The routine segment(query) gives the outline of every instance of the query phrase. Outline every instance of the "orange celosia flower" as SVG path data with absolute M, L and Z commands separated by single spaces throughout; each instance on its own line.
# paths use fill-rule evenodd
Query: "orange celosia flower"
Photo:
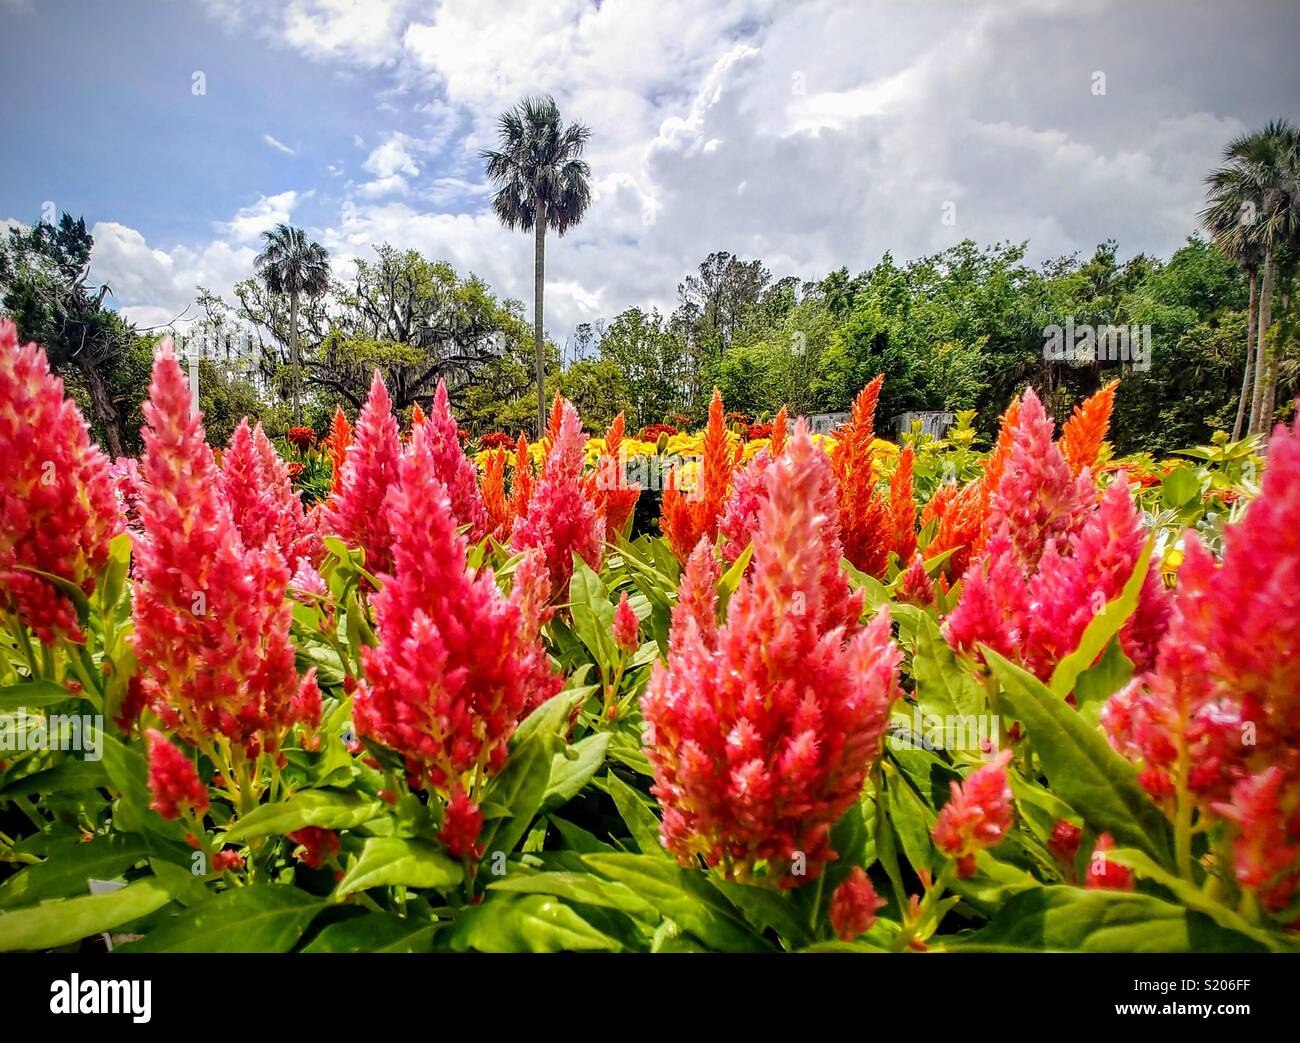
M 413 405 L 411 420 L 411 426 L 412 430 L 424 424 L 427 419 L 425 414 L 418 402 Z
M 605 531 L 609 538 L 621 533 L 627 521 L 634 511 L 641 492 L 640 484 L 628 483 L 620 453 L 624 430 L 624 417 L 621 412 L 610 425 L 605 438 L 605 448 L 598 465 L 597 473 L 588 477 L 590 493 L 600 513 L 605 520 Z
M 499 541 L 503 540 L 508 534 L 512 519 L 505 493 L 505 466 L 508 453 L 503 449 L 498 449 L 487 458 L 484 473 L 480 483 L 481 495 L 487 519 L 487 533 Z
M 321 443 L 328 453 L 332 465 L 331 496 L 337 496 L 342 489 L 342 468 L 347 451 L 353 440 L 352 428 L 340 406 L 336 406 L 336 410 L 331 425 L 330 433 Z
M 788 430 L 788 413 L 786 405 L 782 405 L 773 422 L 771 436 L 769 442 L 768 451 L 773 458 L 780 456 L 784 449 L 786 442 Z
M 1085 468 L 1095 471 L 1101 447 L 1108 431 L 1118 380 L 1113 380 L 1075 408 L 1072 416 L 1063 426 L 1058 445 L 1072 472 L 1076 477 Z
M 916 524 L 917 510 L 913 490 L 914 449 L 909 445 L 902 450 L 898 464 L 890 480 L 890 511 L 892 530 L 892 549 L 899 555 L 900 563 L 909 560 L 916 548 Z
M 684 495 L 677 487 L 675 471 L 670 474 L 662 499 L 661 527 L 679 561 L 686 562 L 701 537 L 714 540 L 725 508 L 733 473 L 741 453 L 729 448 L 723 418 L 723 404 L 720 392 L 715 387 L 709 411 L 709 420 L 702 443 L 702 459 L 694 488 Z

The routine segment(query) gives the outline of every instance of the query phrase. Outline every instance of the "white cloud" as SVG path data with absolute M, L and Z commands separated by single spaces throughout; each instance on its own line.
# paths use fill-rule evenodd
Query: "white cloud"
M 222 223 L 217 226 L 226 231 L 237 241 L 252 241 L 278 223 L 289 223 L 294 208 L 300 197 L 296 190 L 288 190 L 275 195 L 259 197 L 256 203 L 240 209 L 231 221 Z
M 352 3 L 340 0 L 292 0 L 268 22 L 264 7 L 241 0 L 215 0 L 218 15 L 241 24 L 264 24 L 268 34 L 311 60 L 350 69 L 384 85 L 375 101 L 411 115 L 354 135 L 370 179 L 340 183 L 355 211 L 320 234 L 340 262 L 385 239 L 475 271 L 502 294 L 531 301 L 532 251 L 527 236 L 501 229 L 491 213 L 478 150 L 494 141 L 496 115 L 526 94 L 554 93 L 565 115 L 592 127 L 593 207 L 586 220 L 563 239 L 548 239 L 547 327 L 560 339 L 578 322 L 638 304 L 672 308 L 675 284 L 707 253 L 720 248 L 763 258 L 777 275 L 819 276 L 842 265 L 860 271 L 889 250 L 902 260 L 970 238 L 982 243 L 1029 238 L 1032 258 L 1079 250 L 1114 236 L 1124 251 L 1170 252 L 1196 227 L 1205 174 L 1230 136 L 1275 114 L 1259 110 L 1291 100 L 1282 84 L 1255 74 L 1259 49 L 1295 27 L 1296 16 L 1266 12 L 1249 24 L 1209 2 L 1187 2 L 1174 20 L 1161 5 L 1074 5 L 1055 0 L 1002 4 L 782 4 L 772 0 L 563 0 L 525 5 L 500 0 Z M 295 193 L 281 193 L 243 210 L 222 229 L 238 247 L 295 208 Z M 1092 73 L 1107 71 L 1107 95 L 1092 94 Z M 956 224 L 943 223 L 944 203 L 955 205 Z M 1210 79 L 1200 73 L 1208 61 L 1224 74 Z
M 288 155 L 296 155 L 296 151 L 292 148 L 286 145 L 268 133 L 262 134 L 262 141 L 267 145 L 273 149 Z

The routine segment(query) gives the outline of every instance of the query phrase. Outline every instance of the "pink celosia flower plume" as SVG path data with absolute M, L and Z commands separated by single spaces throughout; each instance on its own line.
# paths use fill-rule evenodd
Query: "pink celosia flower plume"
M 688 562 L 674 615 L 673 638 L 667 664 L 657 665 L 642 704 L 647 725 L 645 746 L 655 769 L 654 791 L 664 808 L 660 839 L 683 865 L 699 857 L 740 879 L 760 878 L 786 888 L 815 879 L 834 854 L 829 845 L 830 827 L 856 799 L 879 749 L 897 687 L 898 651 L 891 640 L 889 617 L 881 613 L 869 627 L 860 627 L 861 596 L 852 594 L 842 570 L 833 476 L 827 458 L 812 445 L 805 422 L 799 421 L 789 447 L 769 470 L 766 502 L 761 509 L 752 567 L 729 602 L 726 623 L 716 624 L 716 574 L 707 542 L 701 540 Z
M 190 418 L 190 392 L 169 340 L 164 340 L 155 359 L 145 417 L 140 515 L 147 537 L 136 550 L 133 640 L 143 693 L 161 717 L 191 745 L 210 751 L 214 737 L 221 736 L 247 758 L 275 751 L 292 718 L 291 704 L 298 685 L 290 639 L 291 608 L 285 597 L 290 572 L 276 545 L 246 550 L 222 491 L 220 479 L 199 417 Z
M 567 400 L 557 400 L 556 408 L 560 411 L 558 429 L 550 440 L 542 474 L 533 487 L 526 511 L 516 518 L 510 544 L 516 552 L 536 548 L 542 553 L 549 571 L 552 597 L 566 597 L 575 553 L 594 570 L 599 569 L 603 554 L 604 520 L 590 497 L 582 475 L 585 458 L 585 443 L 576 409 Z
M 53 643 L 61 636 L 77 642 L 84 641 L 72 603 L 50 582 L 24 569 L 37 569 L 69 581 L 88 594 L 93 591 L 96 577 L 107 561 L 109 542 L 123 527 L 109 460 L 90 442 L 82 415 L 73 400 L 64 397 L 62 381 L 51 373 L 44 351 L 35 344 L 19 345 L 15 324 L 0 318 L 0 516 L 0 608 L 17 613 L 43 643 Z
M 1225 528 L 1223 561 L 1217 564 L 1195 534 L 1187 534 L 1172 622 L 1159 648 L 1154 668 L 1109 700 L 1101 719 L 1114 745 L 1139 765 L 1142 785 L 1172 814 L 1181 802 L 1190 800 L 1208 821 L 1227 820 L 1237 832 L 1232 847 L 1235 875 L 1241 886 L 1256 892 L 1266 910 L 1283 909 L 1300 886 L 1300 720 L 1300 525 L 1300 434 L 1279 425 L 1269 445 L 1269 458 L 1259 495 L 1240 522 Z
M 940 811 L 932 830 L 932 835 L 939 851 L 947 857 L 956 860 L 958 876 L 963 877 L 973 876 L 976 866 L 975 857 L 978 851 L 998 844 L 1013 825 L 1014 801 L 1006 770 L 1013 752 L 1004 749 L 994 760 L 978 768 L 962 783 L 952 782 L 950 799 Z
M 470 525 L 467 535 L 470 544 L 476 543 L 482 539 L 487 529 L 487 519 L 475 466 L 465 455 L 458 433 L 457 423 L 451 411 L 447 389 L 444 380 L 439 380 L 431 413 L 428 418 L 430 449 L 434 457 L 436 474 L 447 490 L 457 525 Z
M 521 566 L 514 598 L 503 597 L 489 571 L 474 575 L 467 570 L 465 537 L 458 535 L 447 491 L 440 479 L 430 423 L 416 428 L 399 468 L 399 479 L 387 502 L 394 536 L 394 573 L 373 598 L 379 645 L 362 651 L 365 677 L 357 692 L 354 714 L 359 732 L 403 755 L 413 787 L 433 787 L 449 801 L 442 837 L 457 856 L 470 854 L 483 818 L 476 805 L 486 780 L 505 764 L 508 740 L 525 709 L 558 689 L 537 634 L 538 616 L 548 595 L 540 562 L 530 556 Z
M 231 508 L 232 519 L 239 530 L 246 548 L 265 547 L 273 538 L 285 559 L 295 565 L 301 557 L 313 562 L 320 560 L 321 551 L 319 538 L 290 479 L 287 465 L 266 435 L 259 421 L 251 430 L 247 418 L 243 418 L 235 431 L 221 462 L 221 488 Z
M 862 867 L 854 866 L 849 877 L 838 886 L 832 895 L 829 905 L 829 917 L 835 933 L 842 941 L 849 942 L 869 930 L 876 920 L 876 911 L 887 903 L 877 896 L 873 886 Z
M 973 653 L 982 642 L 1046 680 L 1063 657 L 1074 651 L 1093 616 L 1124 590 L 1148 538 L 1123 471 L 1119 473 L 1099 501 L 1086 467 L 1076 479 L 1052 439 L 1052 424 L 1032 390 L 1025 392 L 1002 475 L 992 497 L 989 538 L 983 556 L 971 564 L 963 578 L 962 598 L 946 622 L 947 635 L 956 649 Z M 1169 598 L 1154 569 L 1146 574 L 1136 611 L 1120 633 L 1123 649 L 1140 671 L 1154 663 L 1156 646 L 1168 624 Z
M 390 488 L 395 481 L 402 449 L 397 422 L 392 413 L 392 403 L 380 373 L 376 369 L 367 401 L 359 416 L 354 435 L 343 462 L 339 493 L 332 498 L 322 521 L 325 533 L 337 536 L 350 546 L 359 547 L 365 551 L 367 569 L 374 575 L 391 571 L 393 536 L 384 504 Z

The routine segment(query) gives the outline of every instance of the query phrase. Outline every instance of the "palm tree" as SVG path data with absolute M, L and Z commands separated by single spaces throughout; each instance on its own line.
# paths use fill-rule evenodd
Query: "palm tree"
M 303 229 L 280 223 L 274 229 L 263 233 L 265 247 L 255 260 L 255 268 L 270 294 L 290 296 L 290 314 L 291 388 L 294 426 L 301 425 L 301 356 L 299 338 L 299 309 L 302 295 L 314 299 L 328 288 L 330 276 L 329 255 L 323 246 L 308 239 Z
M 498 187 L 491 205 L 506 228 L 533 231 L 535 242 L 535 376 L 537 388 L 539 438 L 546 425 L 545 370 L 543 347 L 543 306 L 545 234 L 552 227 L 561 236 L 583 218 L 590 203 L 590 167 L 581 157 L 591 132 L 588 127 L 576 122 L 563 127 L 559 111 L 552 96 L 527 98 L 499 117 L 499 149 L 482 151 L 487 177 Z
M 1267 433 L 1273 413 L 1276 382 L 1276 362 L 1266 339 L 1272 319 L 1272 308 L 1278 255 L 1300 243 L 1300 132 L 1286 120 L 1279 120 L 1230 142 L 1222 154 L 1226 165 L 1210 174 L 1211 205 L 1205 213 L 1212 232 L 1219 228 L 1228 242 L 1228 253 L 1262 264 L 1253 364 L 1254 372 L 1248 433 Z M 1227 229 L 1232 220 L 1239 227 Z
M 1254 187 L 1238 168 L 1230 165 L 1216 169 L 1205 179 L 1209 190 L 1209 205 L 1201 212 L 1201 217 L 1215 244 L 1222 253 L 1248 275 L 1249 291 L 1247 338 L 1241 390 L 1232 435 L 1234 442 L 1241 437 L 1244 423 L 1254 424 L 1254 412 L 1247 417 L 1247 402 L 1252 399 L 1253 382 L 1257 373 L 1254 357 L 1255 328 L 1257 316 L 1259 270 L 1262 252 L 1253 226 L 1261 204 L 1254 192 Z

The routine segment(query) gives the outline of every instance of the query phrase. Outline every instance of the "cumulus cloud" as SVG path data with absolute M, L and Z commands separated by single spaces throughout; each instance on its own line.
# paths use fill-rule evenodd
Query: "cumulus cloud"
M 1281 112 L 1300 84 L 1285 43 L 1300 23 L 1295 8 L 1262 6 L 1249 23 L 1205 0 L 1169 6 L 1105 3 L 1083 7 L 1054 0 L 956 5 L 858 4 L 788 5 L 769 0 L 661 0 L 597 4 L 576 0 L 522 6 L 505 0 L 445 0 L 435 8 L 401 0 L 366 5 L 339 0 L 292 0 L 268 22 L 261 5 L 218 0 L 218 17 L 260 29 L 306 59 L 363 74 L 385 85 L 375 101 L 412 117 L 354 134 L 368 179 L 340 182 L 347 207 L 315 232 L 341 262 L 386 239 L 477 272 L 505 296 L 531 299 L 532 252 L 528 237 L 502 229 L 492 216 L 478 150 L 494 142 L 497 115 L 526 94 L 554 93 L 565 115 L 592 127 L 593 208 L 582 224 L 548 245 L 548 328 L 563 339 L 576 322 L 611 316 L 632 304 L 672 308 L 675 284 L 706 254 L 719 248 L 762 258 L 776 273 L 815 277 L 842 265 L 860 271 L 888 251 L 903 260 L 971 238 L 981 242 L 1029 240 L 1034 261 L 1116 238 L 1124 251 L 1168 253 L 1196 228 L 1205 173 L 1228 138 Z M 243 209 L 221 229 L 236 250 L 293 210 L 300 197 L 287 191 Z M 1271 79 L 1252 70 L 1292 69 Z

